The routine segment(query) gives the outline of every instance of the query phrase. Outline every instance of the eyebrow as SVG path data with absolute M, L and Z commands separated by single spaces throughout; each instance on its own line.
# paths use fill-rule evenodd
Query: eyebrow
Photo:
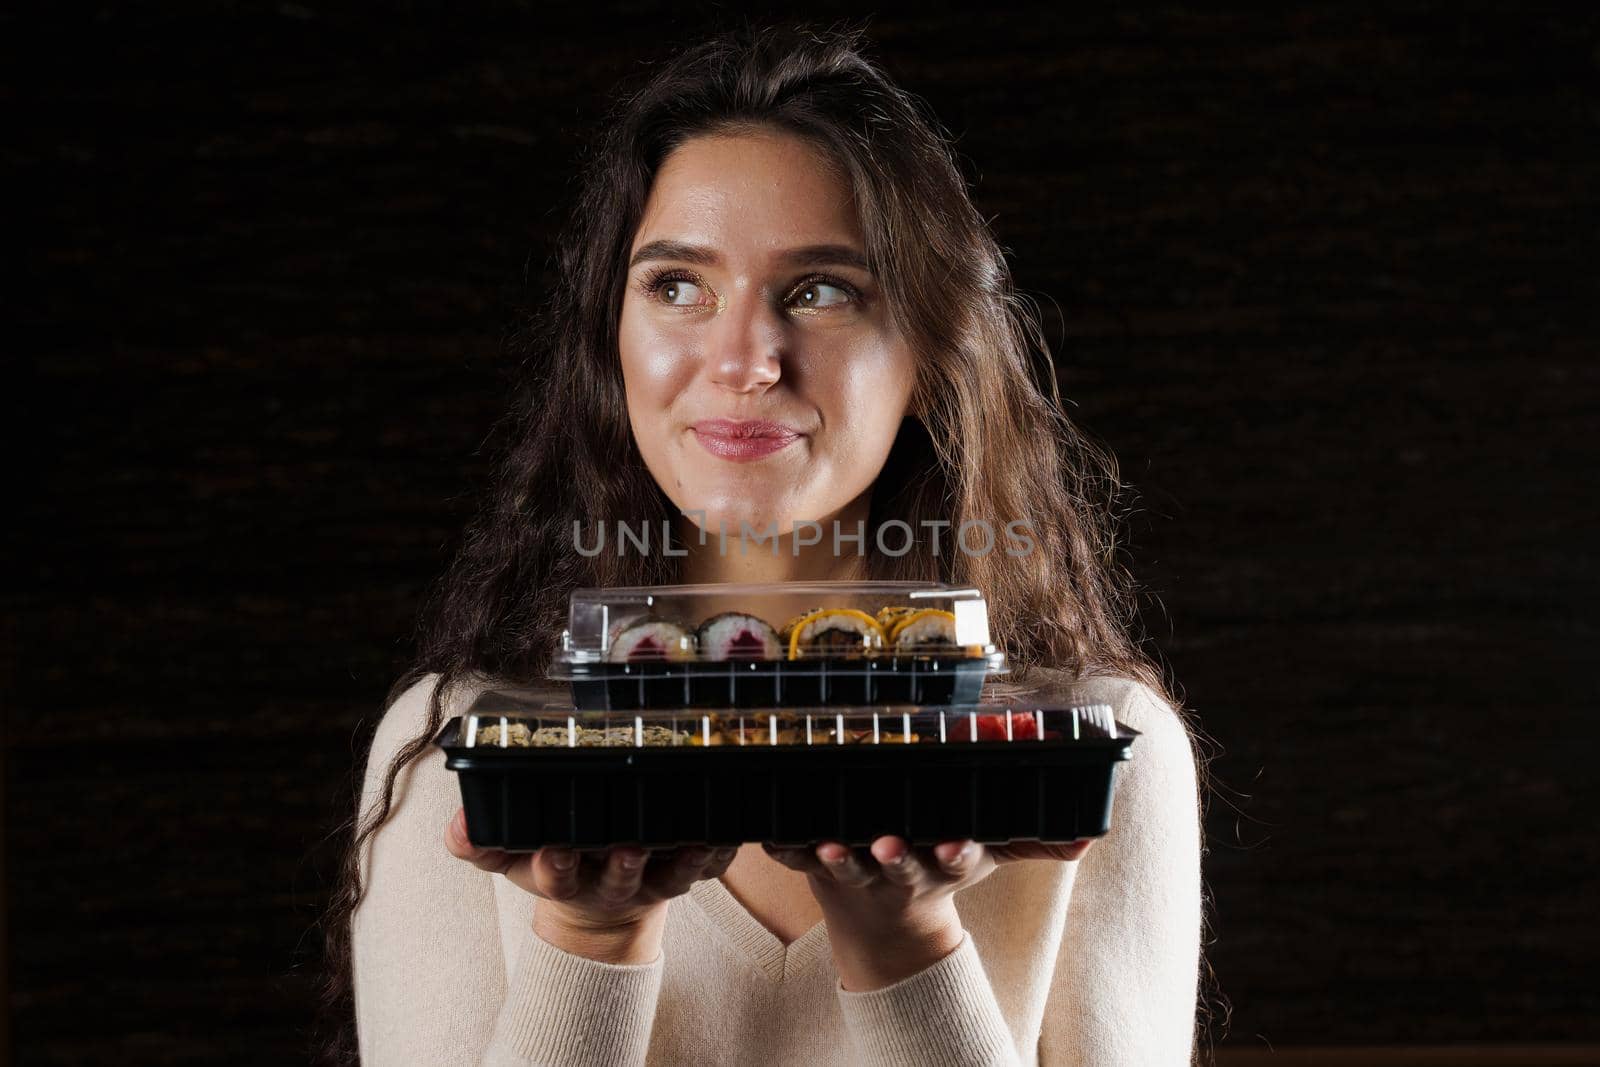
M 846 265 L 854 267 L 870 274 L 872 270 L 863 254 L 851 246 L 836 244 L 822 244 L 789 249 L 777 256 L 781 261 L 798 266 Z M 642 246 L 631 260 L 629 269 L 649 260 L 675 260 L 716 267 L 721 259 L 714 250 L 705 247 L 672 240 L 654 240 Z

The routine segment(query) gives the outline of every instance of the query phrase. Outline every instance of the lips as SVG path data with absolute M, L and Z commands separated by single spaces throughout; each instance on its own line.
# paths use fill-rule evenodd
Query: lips
M 720 458 L 738 461 L 754 460 L 776 453 L 792 444 L 803 436 L 799 431 L 779 423 L 763 420 L 732 420 L 719 418 L 698 421 L 690 427 L 696 438 L 707 451 Z

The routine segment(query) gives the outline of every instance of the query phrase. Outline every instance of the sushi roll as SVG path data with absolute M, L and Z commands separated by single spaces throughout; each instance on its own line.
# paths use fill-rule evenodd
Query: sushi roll
M 654 660 L 689 660 L 694 658 L 696 650 L 694 635 L 678 624 L 663 620 L 648 620 L 635 623 L 621 630 L 614 639 L 608 653 L 608 659 L 613 662 L 630 662 Z
M 888 606 L 879 610 L 876 615 L 876 619 L 886 637 L 892 633 L 896 625 L 902 620 L 924 609 L 906 606 Z
M 709 661 L 721 661 L 735 659 L 782 659 L 783 649 L 777 633 L 770 624 L 754 616 L 737 612 L 725 612 L 705 620 L 697 629 L 698 644 L 702 657 Z
M 606 628 L 605 647 L 609 649 L 614 646 L 619 636 L 630 627 L 650 620 L 650 614 L 648 610 L 635 608 L 612 618 Z
M 885 643 L 883 630 L 875 618 L 857 609 L 825 609 L 811 611 L 795 618 L 786 625 L 781 636 L 786 645 L 788 659 L 793 660 L 808 656 L 844 656 L 859 655 L 881 648 Z
M 916 610 L 898 619 L 889 632 L 889 643 L 896 651 L 908 652 L 956 649 L 955 617 L 952 612 L 933 609 Z

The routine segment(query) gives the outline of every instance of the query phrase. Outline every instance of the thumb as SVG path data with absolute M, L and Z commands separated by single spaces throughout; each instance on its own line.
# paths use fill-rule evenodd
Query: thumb
M 1033 859 L 1051 860 L 1071 862 L 1080 859 L 1088 850 L 1093 843 L 1093 839 L 1082 839 L 1067 843 L 1050 844 L 1036 841 L 1024 841 L 1002 846 L 992 846 L 989 851 L 999 863 Z
M 452 852 L 465 852 L 476 848 L 470 841 L 464 808 L 458 808 L 447 826 L 446 834 L 447 840 L 452 846 Z
M 446 828 L 445 839 L 447 850 L 457 858 L 465 860 L 482 870 L 492 873 L 503 873 L 515 863 L 516 857 L 503 851 L 487 848 L 481 848 L 472 844 L 469 837 L 464 809 L 459 808 Z

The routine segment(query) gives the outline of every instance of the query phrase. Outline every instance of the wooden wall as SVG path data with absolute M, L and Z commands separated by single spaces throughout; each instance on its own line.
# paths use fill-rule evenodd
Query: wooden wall
M 1114 448 L 1143 497 L 1129 527 L 1151 633 L 1219 749 L 1206 872 L 1217 903 L 1211 957 L 1232 1021 L 1218 1036 L 1235 1047 L 1599 1041 L 1594 655 L 1597 230 L 1600 22 L 1580 6 L 1422 5 L 1391 15 L 1312 5 L 1260 15 L 1122 5 L 1095 13 L 987 5 L 981 23 L 956 5 L 874 17 L 874 37 L 887 66 L 955 131 L 982 209 L 1047 315 L 1074 417 Z M 406 657 L 409 623 L 486 471 L 477 449 L 504 404 L 500 342 L 529 266 L 537 277 L 572 171 L 611 85 L 700 24 L 692 6 L 449 8 L 359 15 L 301 3 L 56 6 L 0 16 L 11 282 L 5 289 L 12 517 L 6 524 L 4 851 L 12 1039 L 17 1063 L 282 1063 L 302 1060 L 321 907 L 353 757 Z M 807 6 L 824 19 L 860 9 Z

